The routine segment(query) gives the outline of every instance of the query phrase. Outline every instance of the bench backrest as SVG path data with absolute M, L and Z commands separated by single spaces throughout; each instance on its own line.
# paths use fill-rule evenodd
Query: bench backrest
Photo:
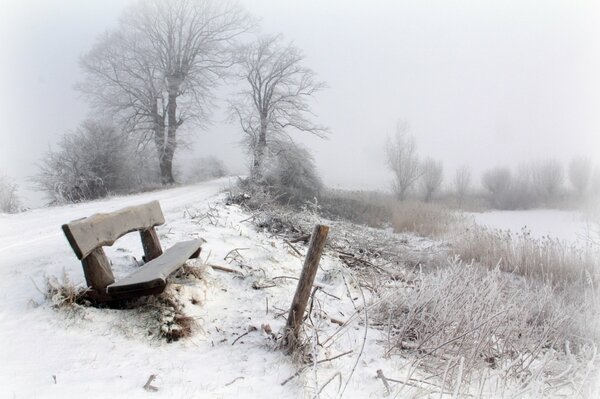
M 97 248 L 112 245 L 117 239 L 130 232 L 148 230 L 165 223 L 164 217 L 158 201 L 154 201 L 146 204 L 128 207 L 112 213 L 102 213 L 93 215 L 89 217 L 73 221 L 62 226 L 63 231 L 75 253 L 80 260 L 84 259 Z

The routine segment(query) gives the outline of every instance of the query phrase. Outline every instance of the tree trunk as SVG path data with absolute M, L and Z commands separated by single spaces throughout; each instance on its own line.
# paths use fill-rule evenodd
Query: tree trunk
M 267 144 L 266 138 L 267 128 L 267 119 L 266 115 L 261 115 L 261 122 L 260 126 L 259 137 L 254 153 L 254 160 L 252 169 L 251 174 L 252 180 L 259 181 L 262 177 L 264 156 Z
M 165 164 L 165 124 L 164 115 L 159 114 L 158 109 L 157 98 L 152 107 L 153 126 L 153 130 L 154 140 L 156 148 L 161 177 L 161 182 L 166 185 L 165 178 L 167 174 L 167 170 Z
M 161 160 L 161 179 L 163 185 L 175 183 L 172 167 L 173 165 L 173 159 L 176 148 L 176 134 L 179 124 L 177 120 L 177 89 L 173 89 L 169 90 L 167 109 L 168 125 L 166 141 L 163 156 Z

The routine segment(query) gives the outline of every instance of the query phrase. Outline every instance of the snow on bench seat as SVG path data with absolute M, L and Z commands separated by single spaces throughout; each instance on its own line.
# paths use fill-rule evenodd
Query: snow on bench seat
M 145 264 L 139 269 L 128 276 L 112 284 L 107 287 L 107 293 L 112 296 L 130 295 L 135 293 L 152 292 L 162 292 L 166 284 L 166 280 L 168 276 L 180 267 L 189 259 L 197 254 L 203 243 L 202 238 L 178 243 L 166 251 L 160 256 Z

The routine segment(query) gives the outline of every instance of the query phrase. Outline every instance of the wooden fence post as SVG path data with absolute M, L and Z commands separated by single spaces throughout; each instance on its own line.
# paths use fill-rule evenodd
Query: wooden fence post
M 324 225 L 316 225 L 311 236 L 308 250 L 300 277 L 287 320 L 284 337 L 284 346 L 292 353 L 297 345 L 300 329 L 312 288 L 329 229 L 329 227 Z

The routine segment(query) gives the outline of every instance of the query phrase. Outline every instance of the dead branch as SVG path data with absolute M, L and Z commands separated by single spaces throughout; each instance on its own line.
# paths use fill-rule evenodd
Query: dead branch
M 240 376 L 238 377 L 237 377 L 233 380 L 230 382 L 225 384 L 225 386 L 229 386 L 233 384 L 234 383 L 239 380 L 242 380 L 246 377 Z
M 289 240 L 285 239 L 284 238 L 284 243 L 286 243 L 297 255 L 301 257 L 303 256 L 301 252 L 297 249 L 296 248 Z
M 289 240 L 290 243 L 304 242 L 307 243 L 311 236 L 310 234 L 305 234 L 307 235 L 302 235 L 300 236 Z
M 243 273 L 237 270 L 236 270 L 222 266 L 210 264 L 207 265 L 209 266 L 215 270 L 217 270 L 225 272 L 239 275 L 243 276 Z
M 146 383 L 143 387 L 143 389 L 150 392 L 154 392 L 158 391 L 158 388 L 150 384 L 155 380 L 156 376 L 155 374 L 151 374 L 148 379 Z

